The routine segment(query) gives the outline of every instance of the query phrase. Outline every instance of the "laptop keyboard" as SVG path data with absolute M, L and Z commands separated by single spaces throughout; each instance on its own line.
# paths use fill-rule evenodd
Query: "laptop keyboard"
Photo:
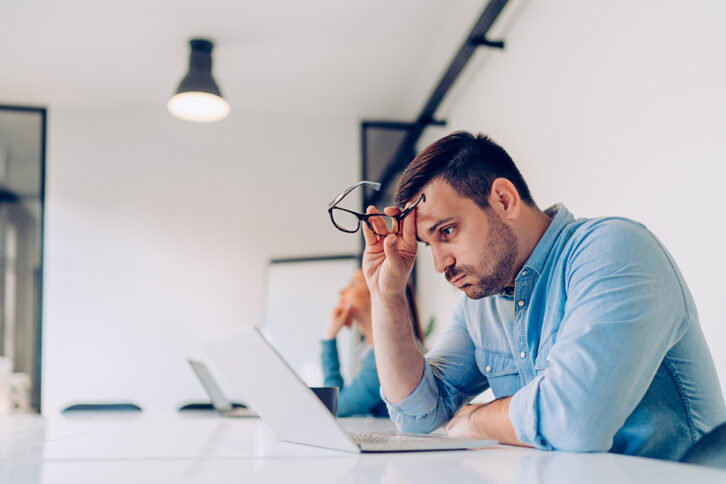
M 409 435 L 405 435 L 390 433 L 363 432 L 359 433 L 351 433 L 350 435 L 355 442 L 361 444 L 374 444 L 397 442 L 430 442 L 433 440 L 429 437 L 421 437 Z

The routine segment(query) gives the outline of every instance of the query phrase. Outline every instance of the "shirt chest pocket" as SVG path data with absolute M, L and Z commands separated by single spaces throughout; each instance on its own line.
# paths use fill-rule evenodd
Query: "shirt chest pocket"
M 535 360 L 535 371 L 537 375 L 538 375 L 551 366 L 550 352 L 555 341 L 556 333 L 553 333 L 539 347 L 537 356 Z
M 477 362 L 481 372 L 486 377 L 494 395 L 497 399 L 514 394 L 521 387 L 519 373 L 512 356 L 508 354 L 483 350 L 477 350 Z

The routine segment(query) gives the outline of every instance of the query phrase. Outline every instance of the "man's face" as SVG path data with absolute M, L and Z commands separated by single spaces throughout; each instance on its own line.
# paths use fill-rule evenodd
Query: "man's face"
M 426 200 L 418 205 L 416 212 L 417 239 L 430 245 L 436 271 L 444 274 L 448 281 L 465 292 L 469 298 L 477 299 L 499 293 L 513 281 L 518 247 L 517 237 L 510 226 L 506 224 L 491 207 L 483 211 L 473 200 L 462 197 L 447 183 L 440 178 L 436 178 L 421 190 L 426 196 Z

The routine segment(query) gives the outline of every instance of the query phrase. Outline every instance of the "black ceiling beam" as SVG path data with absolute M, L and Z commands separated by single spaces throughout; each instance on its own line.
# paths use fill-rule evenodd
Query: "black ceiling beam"
M 367 204 L 374 204 L 378 202 L 381 195 L 394 178 L 406 167 L 415 152 L 415 146 L 424 130 L 428 125 L 435 124 L 441 125 L 443 121 L 434 121 L 434 114 L 445 96 L 478 47 L 483 46 L 497 48 L 504 48 L 504 41 L 491 41 L 486 38 L 487 33 L 501 13 L 509 0 L 490 0 L 484 10 L 437 85 L 418 118 L 414 121 L 379 181 L 382 186 L 381 192 L 376 192 Z
M 414 122 L 399 121 L 381 120 L 368 120 L 361 123 L 362 127 L 367 128 L 395 129 L 406 130 L 410 129 L 414 126 Z M 433 125 L 442 126 L 446 125 L 446 122 L 442 120 L 433 120 L 428 124 Z

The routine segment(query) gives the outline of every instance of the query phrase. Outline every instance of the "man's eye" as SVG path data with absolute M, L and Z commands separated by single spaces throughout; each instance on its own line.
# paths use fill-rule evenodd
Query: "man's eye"
M 449 226 L 451 227 L 448 227 L 441 229 L 441 233 L 446 236 L 448 236 L 452 235 L 454 228 L 454 226 Z

